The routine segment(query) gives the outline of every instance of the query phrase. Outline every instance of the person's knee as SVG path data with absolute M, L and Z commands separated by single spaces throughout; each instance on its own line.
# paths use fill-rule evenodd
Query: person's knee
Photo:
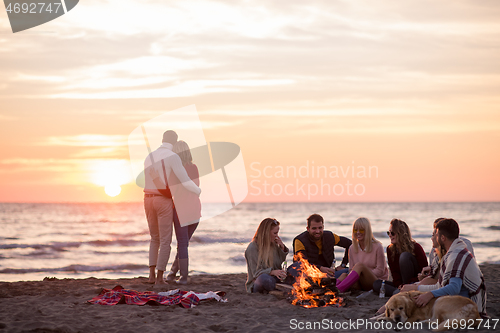
M 262 274 L 260 275 L 256 278 L 255 283 L 262 283 L 264 281 L 265 277 L 266 274 Z
M 335 271 L 334 275 L 337 280 L 341 275 L 345 273 L 345 274 L 349 274 L 349 270 L 350 269 L 346 268 L 341 270 Z
M 169 244 L 172 240 L 173 232 L 172 234 L 172 229 L 171 229 L 167 227 L 165 228 L 161 228 L 160 231 L 159 236 L 161 241 L 164 242 L 169 242 Z
M 365 264 L 361 262 L 357 262 L 359 263 L 356 263 L 354 267 L 362 267 L 360 268 L 365 267 Z
M 164 248 L 167 249 L 165 248 L 171 249 L 171 238 L 170 240 L 161 238 L 159 242 L 160 247 Z
M 177 241 L 178 247 L 183 248 L 187 248 L 189 244 L 189 240 L 186 238 L 179 238 L 181 239 L 177 239 Z
M 254 283 L 253 292 L 263 292 L 273 290 L 276 282 L 272 276 L 268 274 L 263 274 L 256 278 L 256 279 Z
M 400 256 L 399 261 L 400 268 L 402 268 L 402 274 L 404 270 L 408 270 L 411 269 L 413 270 L 415 258 L 411 253 L 407 252 L 403 252 Z
M 407 252 L 402 252 L 404 253 L 401 253 L 399 260 L 400 264 L 402 262 L 407 262 L 412 260 L 413 256 L 411 253 Z
M 413 262 L 415 258 L 415 256 L 409 252 L 403 252 L 399 257 L 399 266 L 409 264 Z
M 160 232 L 158 226 L 151 226 L 150 224 L 149 229 L 149 234 L 151 238 L 151 240 L 156 240 L 160 238 Z
M 276 285 L 276 279 L 274 277 L 270 276 L 269 275 L 265 282 L 265 289 L 268 291 L 274 290 Z
M 343 281 L 348 275 L 347 273 L 343 273 L 336 279 L 339 281 Z
M 353 270 L 354 270 L 359 273 L 365 269 L 366 269 L 366 265 L 363 263 L 359 262 L 354 265 Z
M 401 273 L 404 275 L 406 273 L 412 275 L 412 276 L 418 274 L 419 272 L 418 264 L 416 259 L 415 256 L 408 252 L 404 252 L 400 255 L 399 264 L 401 269 Z
M 177 250 L 178 258 L 181 259 L 187 259 L 188 257 L 188 248 L 186 247 L 178 247 Z
M 287 273 L 295 278 L 299 277 L 300 273 L 300 262 L 295 262 L 287 268 Z

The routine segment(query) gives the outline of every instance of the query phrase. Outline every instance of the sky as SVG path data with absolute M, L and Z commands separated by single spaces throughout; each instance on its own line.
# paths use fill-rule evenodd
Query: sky
M 230 1 L 224 1 L 84 0 L 67 14 L 40 26 L 13 34 L 5 9 L 0 5 L 0 202 L 97 202 L 142 201 L 142 189 L 135 184 L 127 142 L 130 133 L 146 121 L 184 107 L 195 105 L 207 142 L 231 142 L 240 146 L 249 187 L 245 202 L 321 201 L 326 202 L 473 201 L 500 201 L 500 61 L 500 4 L 496 1 Z M 105 187 L 120 187 L 121 192 L 113 197 L 105 193 Z

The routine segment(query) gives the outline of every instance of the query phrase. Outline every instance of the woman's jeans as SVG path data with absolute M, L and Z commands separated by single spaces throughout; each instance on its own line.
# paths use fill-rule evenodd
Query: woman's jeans
M 279 280 L 275 277 L 268 274 L 260 274 L 256 279 L 253 286 L 252 292 L 255 293 L 262 293 L 271 291 L 275 289 L 275 285 Z
M 408 252 L 403 252 L 400 256 L 399 261 L 401 276 L 403 284 L 408 284 L 412 278 L 417 277 L 420 272 L 417 260 L 415 256 Z
M 173 218 L 175 231 L 177 242 L 177 250 L 176 259 L 188 259 L 188 250 L 189 242 L 199 223 L 195 223 L 184 227 L 181 227 L 177 213 L 174 208 L 173 214 Z
M 418 264 L 417 260 L 415 256 L 408 252 L 404 252 L 400 254 L 399 260 L 400 272 L 403 284 L 409 284 L 411 279 L 418 276 L 419 270 Z M 385 293 L 386 297 L 390 297 L 394 294 L 399 292 L 398 286 L 393 286 L 392 282 L 386 280 L 385 287 Z M 378 294 L 381 288 L 382 280 L 376 280 L 373 285 L 373 289 L 376 294 Z

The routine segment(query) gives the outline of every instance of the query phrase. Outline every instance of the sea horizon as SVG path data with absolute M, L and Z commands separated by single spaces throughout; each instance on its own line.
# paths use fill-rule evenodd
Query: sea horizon
M 74 278 L 96 277 L 109 278 L 147 276 L 149 232 L 142 202 L 136 202 L 20 203 L 0 203 L 0 226 L 3 231 L 0 237 L 0 281 L 40 280 L 45 277 Z M 191 241 L 189 249 L 191 275 L 204 274 L 246 273 L 244 252 L 262 218 L 272 217 L 281 221 L 280 236 L 291 250 L 293 238 L 305 230 L 307 216 L 313 213 L 320 213 L 325 218 L 325 229 L 351 239 L 352 222 L 360 215 L 370 219 L 375 236 L 385 247 L 390 243 L 386 233 L 391 218 L 404 219 L 410 227 L 413 237 L 428 253 L 431 248 L 432 222 L 439 217 L 454 217 L 460 225 L 461 235 L 473 241 L 477 263 L 500 263 L 500 202 L 341 202 L 265 203 L 245 202 L 224 213 L 201 221 Z M 168 270 L 175 255 L 176 243 L 174 234 Z M 345 249 L 335 247 L 337 261 L 342 258 Z M 205 208 L 210 212 L 212 205 L 208 204 Z M 292 255 L 286 259 L 291 263 Z
M 465 201 L 418 201 L 420 200 L 404 201 L 314 201 L 310 200 L 304 201 L 247 201 L 245 200 L 240 203 L 250 203 L 254 204 L 261 203 L 275 203 L 279 204 L 294 203 L 346 203 L 350 204 L 361 203 L 382 203 L 380 204 L 389 203 L 500 203 L 500 200 L 496 201 L 475 201 L 471 200 Z M 0 201 L 0 203 L 7 203 L 22 204 L 26 203 L 43 204 L 79 204 L 94 203 L 98 204 L 129 203 L 142 203 L 142 200 L 137 200 L 133 201 L 52 201 L 48 202 L 44 201 Z M 205 202 L 211 204 L 217 204 L 222 202 L 213 201 L 215 202 Z

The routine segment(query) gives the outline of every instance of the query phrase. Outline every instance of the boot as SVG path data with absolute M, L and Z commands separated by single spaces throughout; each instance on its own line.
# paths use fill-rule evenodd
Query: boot
M 178 260 L 177 256 L 172 265 L 171 270 L 167 276 L 168 277 L 166 279 L 168 283 L 174 283 L 176 278 L 176 275 L 179 269 Z
M 346 292 L 355 282 L 359 280 L 359 276 L 357 272 L 354 270 L 351 271 L 351 272 L 343 281 L 339 282 L 337 280 L 337 284 L 336 286 L 341 293 Z
M 177 284 L 186 285 L 188 282 L 188 267 L 189 259 L 187 258 L 183 259 L 178 259 L 179 263 L 180 277 L 176 282 Z

